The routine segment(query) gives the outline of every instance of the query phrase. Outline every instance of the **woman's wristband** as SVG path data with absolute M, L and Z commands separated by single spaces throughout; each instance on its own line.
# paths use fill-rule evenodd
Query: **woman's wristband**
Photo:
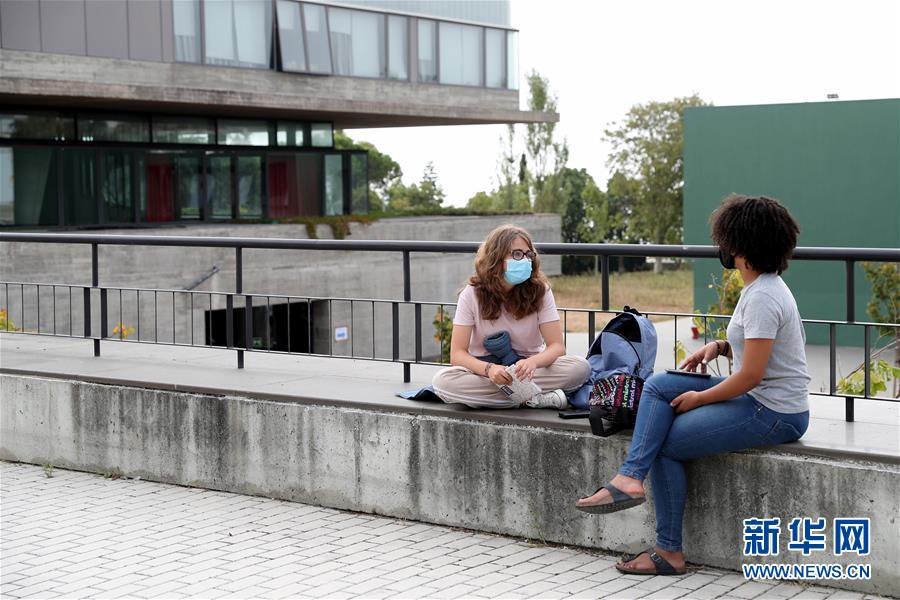
M 490 363 L 486 362 L 483 374 L 484 377 L 488 378 L 490 377 L 489 372 L 492 365 L 492 363 Z
M 726 340 L 722 340 L 725 346 L 719 346 L 718 342 L 721 340 L 716 340 L 715 343 L 716 343 L 718 356 L 727 356 L 730 349 L 730 343 Z

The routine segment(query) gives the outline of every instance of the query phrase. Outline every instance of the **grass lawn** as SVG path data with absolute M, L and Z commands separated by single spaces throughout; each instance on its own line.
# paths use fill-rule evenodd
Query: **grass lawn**
M 651 270 L 619 274 L 614 272 L 610 277 L 610 309 L 621 310 L 625 304 L 641 311 L 678 312 L 693 313 L 693 272 L 689 267 L 674 271 L 667 271 L 655 275 Z M 600 309 L 601 281 L 599 275 L 593 274 L 551 276 L 550 281 L 557 305 L 561 308 Z M 566 330 L 572 332 L 587 331 L 587 313 L 569 312 L 566 317 Z M 609 321 L 610 316 L 599 314 L 595 316 L 597 332 Z M 658 320 L 666 317 L 653 317 Z

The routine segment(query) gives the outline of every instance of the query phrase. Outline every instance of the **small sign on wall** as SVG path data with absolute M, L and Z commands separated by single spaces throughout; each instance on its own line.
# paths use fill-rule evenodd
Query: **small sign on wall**
M 349 328 L 346 326 L 339 326 L 335 327 L 334 334 L 334 341 L 338 342 L 343 341 L 347 341 L 349 338 Z

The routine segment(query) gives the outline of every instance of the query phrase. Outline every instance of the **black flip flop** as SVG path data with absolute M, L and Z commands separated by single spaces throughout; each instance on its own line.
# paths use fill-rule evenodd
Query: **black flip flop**
M 637 554 L 628 554 L 622 557 L 621 563 L 627 563 L 632 561 L 643 554 L 648 554 L 654 565 L 654 569 L 632 569 L 625 567 L 621 564 L 616 564 L 615 567 L 618 571 L 625 574 L 642 575 L 649 575 L 654 576 L 658 575 L 665 576 L 673 576 L 684 575 L 687 569 L 677 570 L 670 563 L 661 556 L 652 548 L 649 548 Z
M 594 514 L 603 514 L 610 513 L 640 505 L 646 501 L 644 496 L 637 497 L 628 495 L 617 488 L 610 483 L 607 483 L 596 491 L 595 494 L 604 488 L 609 491 L 613 501 L 600 504 L 588 505 L 580 506 L 576 505 L 577 510 Z

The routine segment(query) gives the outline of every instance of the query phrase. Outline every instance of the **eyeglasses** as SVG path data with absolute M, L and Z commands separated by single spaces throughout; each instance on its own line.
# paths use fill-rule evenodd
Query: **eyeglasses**
M 511 251 L 511 255 L 514 260 L 521 260 L 526 257 L 532 261 L 536 258 L 536 253 L 530 250 L 528 251 L 523 251 L 516 249 Z

